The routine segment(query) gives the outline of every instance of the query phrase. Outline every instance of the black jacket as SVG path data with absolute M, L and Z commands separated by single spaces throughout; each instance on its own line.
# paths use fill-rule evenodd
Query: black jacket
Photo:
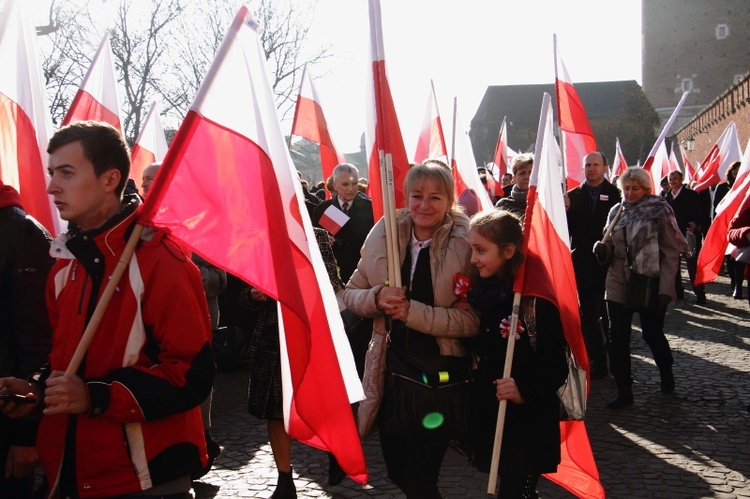
M 664 197 L 673 209 L 678 226 L 683 235 L 685 236 L 689 222 L 694 222 L 700 229 L 696 234 L 699 238 L 706 233 L 710 224 L 710 196 L 707 205 L 705 196 L 683 185 L 683 187 L 675 199 L 670 189 Z
M 593 204 L 590 195 L 591 190 L 583 184 L 568 191 L 570 206 L 567 211 L 567 219 L 571 244 L 572 258 L 578 289 L 592 288 L 605 289 L 607 267 L 598 264 L 593 253 L 594 242 L 602 240 L 604 229 L 610 209 L 621 201 L 620 190 L 605 179 L 599 189 Z

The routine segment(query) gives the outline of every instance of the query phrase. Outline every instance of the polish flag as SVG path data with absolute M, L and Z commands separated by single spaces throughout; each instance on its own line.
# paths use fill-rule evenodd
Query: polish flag
M 719 139 L 702 162 L 701 166 L 695 176 L 693 189 L 699 191 L 726 181 L 726 173 L 732 163 L 739 161 L 742 156 L 740 144 L 737 133 L 736 123 L 732 120 Z
M 319 144 L 320 158 L 322 169 L 323 181 L 327 180 L 333 173 L 335 166 L 346 162 L 345 158 L 338 153 L 330 134 L 320 99 L 313 83 L 313 79 L 306 65 L 302 77 L 299 94 L 297 100 L 291 134 L 304 138 L 312 142 Z M 326 188 L 326 197 L 330 199 L 330 194 Z
M 285 427 L 292 438 L 333 454 L 346 473 L 360 484 L 368 480 L 363 453 L 350 405 L 364 397 L 336 302 L 309 218 L 301 213 L 306 211 L 302 190 L 279 123 L 256 23 L 245 6 L 240 8 L 159 171 L 160 182 L 154 184 L 143 209 L 142 223 L 163 226 L 209 261 L 239 277 L 278 302 Z
M 376 221 L 383 216 L 385 195 L 384 186 L 392 186 L 395 203 L 397 209 L 405 206 L 405 196 L 403 190 L 403 185 L 409 164 L 391 93 L 386 71 L 382 27 L 380 0 L 369 0 L 369 6 L 373 91 L 370 95 L 370 104 L 367 108 L 368 122 L 365 133 L 368 145 L 369 173 L 368 193 L 372 201 L 373 214 Z M 392 174 L 389 178 L 380 174 L 385 171 L 385 166 L 381 164 L 381 156 L 383 163 L 389 156 L 392 164 Z
M 145 168 L 155 162 L 161 162 L 166 155 L 168 147 L 164 131 L 160 120 L 156 100 L 151 105 L 143 126 L 133 147 L 131 154 L 131 163 L 130 178 L 140 183 Z
M 616 151 L 614 160 L 612 166 L 610 176 L 610 180 L 611 180 L 620 175 L 627 169 L 627 163 L 626 161 L 620 145 L 619 138 L 616 138 Z
M 0 76 L 0 180 L 18 191 L 25 210 L 42 224 L 54 235 L 60 234 L 63 223 L 51 198 L 46 192 L 48 177 L 46 171 L 48 158 L 46 150 L 51 128 L 44 81 L 41 74 L 41 66 L 37 59 L 38 52 L 34 25 L 28 11 L 29 3 L 18 0 L 7 0 L 0 16 Z
M 672 146 L 669 152 L 668 158 L 668 162 L 667 173 L 668 174 L 674 171 L 682 171 L 676 158 L 674 147 L 675 142 L 673 140 Z
M 501 179 L 503 175 L 511 171 L 508 156 L 507 138 L 506 117 L 504 117 L 500 128 L 496 145 L 494 157 L 494 163 L 497 167 L 498 173 L 497 177 Z
M 555 88 L 556 92 L 558 124 L 560 129 L 561 142 L 567 173 L 567 190 L 571 189 L 584 182 L 583 159 L 586 154 L 597 150 L 597 145 L 582 102 L 576 91 L 558 50 L 556 36 L 553 34 L 556 64 L 555 68 L 556 80 Z
M 332 204 L 322 213 L 322 214 L 319 220 L 319 225 L 328 231 L 331 235 L 335 236 L 344 225 L 349 221 L 350 217 L 342 211 Z
M 448 165 L 447 147 L 444 135 L 442 123 L 438 107 L 434 84 L 431 79 L 431 92 L 427 104 L 425 114 L 416 149 L 414 156 L 414 162 L 421 163 L 427 159 L 438 159 Z
M 659 193 L 661 179 L 666 173 L 664 167 L 664 163 L 668 161 L 668 157 L 664 143 L 667 134 L 671 128 L 687 98 L 690 92 L 684 92 L 680 100 L 664 126 L 647 157 L 647 158 L 642 168 L 651 172 L 652 188 L 652 193 Z M 652 168 L 652 164 L 657 166 Z M 657 159 L 657 153 L 659 156 Z
M 62 126 L 79 121 L 93 120 L 108 123 L 121 131 L 121 121 L 119 111 L 119 101 L 116 90 L 117 82 L 111 46 L 108 31 L 104 36 L 86 75 L 67 113 L 62 122 Z
M 459 124 L 457 106 L 454 106 L 454 151 L 451 165 L 454 172 L 454 184 L 456 188 L 456 201 L 465 189 L 472 189 L 478 197 L 481 208 L 481 211 L 490 210 L 494 208 L 493 204 L 486 189 L 482 183 L 477 168 L 477 164 L 474 156 L 470 138 L 467 131 L 459 129 Z M 486 176 L 491 177 L 490 173 Z
M 573 355 L 581 366 L 588 372 L 589 368 L 586 350 L 581 330 L 576 283 L 569 244 L 569 236 L 554 135 L 551 102 L 551 97 L 545 92 L 543 99 L 534 163 L 531 175 L 524 222 L 524 260 L 516 275 L 513 292 L 542 298 L 551 302 L 559 309 L 564 335 Z M 561 462 L 556 473 L 544 475 L 550 480 L 573 492 L 577 497 L 598 498 L 605 497 L 588 437 L 583 421 L 562 421 L 560 425 L 561 431 Z
M 695 285 L 704 284 L 715 280 L 721 268 L 729 244 L 727 231 L 731 220 L 738 215 L 742 203 L 749 191 L 750 183 L 750 141 L 749 141 L 742 159 L 736 180 L 728 192 L 716 207 L 716 214 L 706 234 L 704 242 L 699 254 L 696 266 Z
M 685 150 L 680 143 L 679 147 L 684 167 L 685 167 L 684 175 L 686 180 L 689 185 L 695 176 L 696 170 L 693 166 L 689 160 Z

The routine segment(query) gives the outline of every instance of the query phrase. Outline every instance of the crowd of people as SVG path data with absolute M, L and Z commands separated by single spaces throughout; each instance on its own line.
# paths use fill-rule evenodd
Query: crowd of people
M 59 129 L 49 142 L 49 192 L 69 230 L 54 238 L 22 209 L 17 191 L 0 185 L 0 232 L 14 236 L 0 238 L 1 305 L 6 324 L 0 337 L 0 454 L 7 467 L 0 484 L 2 497 L 34 498 L 33 471 L 40 461 L 46 475 L 42 488 L 57 498 L 189 498 L 193 481 L 207 472 L 221 449 L 210 433 L 212 385 L 216 366 L 211 338 L 226 320 L 221 303 L 233 302 L 232 321 L 241 312 L 253 317 L 242 344 L 249 380 L 248 413 L 265 421 L 278 472 L 277 499 L 297 497 L 292 471 L 291 439 L 284 429 L 277 308 L 271 298 L 244 283 L 232 287 L 233 277 L 190 252 L 185 245 L 160 229 L 144 229 L 106 311 L 96 307 L 126 247 L 160 164 L 145 169 L 140 193 L 129 181 L 130 153 L 118 130 L 102 123 L 80 122 Z M 438 480 L 444 455 L 451 444 L 464 451 L 475 468 L 489 472 L 498 406 L 505 400 L 507 409 L 499 467 L 499 498 L 534 498 L 540 475 L 555 472 L 561 460 L 558 391 L 568 377 L 567 349 L 560 314 L 554 304 L 538 297 L 522 296 L 517 328 L 511 332 L 514 277 L 524 259 L 523 220 L 534 157 L 526 153 L 516 157 L 494 209 L 470 215 L 458 201 L 450 168 L 438 159 L 410 166 L 403 186 L 407 205 L 394 213 L 399 255 L 395 255 L 400 285 L 389 279 L 385 221 L 375 220 L 365 181 L 352 164 L 338 164 L 329 180 L 303 190 L 330 282 L 343 310 L 357 321 L 345 321 L 352 352 L 367 398 L 352 408 L 361 436 L 378 433 L 389 479 L 410 498 L 439 498 Z M 697 255 L 711 219 L 709 202 L 686 185 L 680 172 L 669 173 L 667 192 L 653 194 L 649 172 L 634 166 L 610 182 L 605 155 L 594 151 L 583 158 L 584 183 L 564 193 L 583 333 L 593 380 L 613 375 L 618 393 L 606 406 L 616 411 L 634 404 L 630 348 L 632 318 L 636 312 L 661 378 L 661 392 L 672 393 L 676 384 L 664 322 L 670 301 L 684 298 L 680 265 L 683 258 L 692 283 Z M 730 225 L 729 240 L 739 248 L 750 246 L 750 205 Z M 727 257 L 734 298 L 742 298 L 745 262 Z M 90 324 L 97 329 L 85 356 L 76 356 L 77 344 Z M 338 484 L 345 476 L 331 455 L 328 483 Z M 509 378 L 504 374 L 509 339 L 515 339 Z M 705 289 L 692 285 L 696 304 L 706 304 Z M 330 217 L 330 209 L 340 211 L 345 217 Z

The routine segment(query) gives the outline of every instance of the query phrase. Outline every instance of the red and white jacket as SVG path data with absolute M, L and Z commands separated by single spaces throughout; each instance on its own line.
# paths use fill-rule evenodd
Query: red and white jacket
M 147 228 L 120 282 L 78 372 L 86 384 L 91 406 L 90 414 L 43 416 L 38 434 L 38 451 L 50 484 L 58 484 L 63 457 L 75 460 L 64 468 L 75 470 L 75 483 L 80 498 L 108 497 L 137 492 L 183 477 L 207 464 L 207 455 L 199 404 L 208 396 L 213 382 L 214 366 L 210 342 L 211 331 L 206 300 L 199 271 L 180 244 L 161 231 Z M 49 370 L 65 370 L 76 348 L 97 301 L 123 250 L 140 210 L 137 201 L 133 202 L 100 229 L 76 234 L 64 233 L 53 242 L 51 253 L 57 260 L 48 280 L 47 301 L 53 333 L 53 344 L 49 365 Z M 61 481 L 70 485 L 71 477 L 63 476 Z M 66 437 L 73 447 L 66 449 Z

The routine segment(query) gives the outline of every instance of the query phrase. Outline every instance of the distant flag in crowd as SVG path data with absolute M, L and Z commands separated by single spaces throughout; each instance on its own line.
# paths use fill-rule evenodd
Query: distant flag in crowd
M 405 207 L 405 198 L 403 186 L 409 164 L 388 81 L 385 62 L 380 0 L 369 0 L 369 5 L 373 92 L 370 96 L 370 104 L 367 108 L 369 118 L 365 133 L 367 140 L 367 150 L 369 161 L 368 193 L 371 198 L 374 217 L 376 221 L 384 214 L 383 191 L 383 181 L 388 182 L 381 174 L 381 158 L 390 157 L 392 165 L 392 174 L 395 208 Z
M 7 0 L 0 16 L 0 78 L 0 181 L 13 187 L 19 192 L 24 209 L 55 235 L 61 232 L 62 222 L 51 197 L 46 192 L 48 178 L 46 170 L 48 157 L 46 151 L 51 125 L 46 97 L 46 91 L 37 56 L 38 52 L 34 25 L 29 14 L 30 3 L 19 0 Z
M 454 106 L 454 151 L 451 163 L 452 169 L 454 172 L 454 184 L 457 188 L 456 197 L 457 201 L 465 189 L 473 189 L 478 198 L 482 210 L 491 210 L 494 206 L 486 189 L 480 179 L 469 135 L 466 131 L 461 129 L 459 124 L 457 106 Z M 488 173 L 487 177 L 492 177 Z
M 700 167 L 695 176 L 693 190 L 700 191 L 726 181 L 726 177 L 727 171 L 733 162 L 739 161 L 742 155 L 741 148 L 737 132 L 736 124 L 733 120 L 727 127 L 702 162 Z
M 687 183 L 690 184 L 694 177 L 696 172 L 696 170 L 688 158 L 686 152 L 682 146 L 682 143 L 677 146 L 679 147 L 684 167 L 684 171 L 683 173 Z
M 671 128 L 687 98 L 690 92 L 684 92 L 680 100 L 664 126 L 647 157 L 647 158 L 642 168 L 651 172 L 652 188 L 652 193 L 658 193 L 660 188 L 660 183 L 661 179 L 665 173 L 663 166 L 667 158 L 666 148 L 663 147 L 665 140 L 667 134 Z M 651 165 L 656 165 L 653 169 Z M 657 153 L 660 156 L 657 158 Z
M 442 122 L 437 103 L 437 99 L 434 86 L 434 82 L 431 81 L 431 89 L 426 108 L 425 114 L 416 149 L 413 160 L 417 163 L 421 163 L 426 159 L 439 159 L 448 165 L 448 156 L 447 149 Z
M 141 181 L 143 172 L 146 167 L 155 162 L 161 162 L 164 158 L 167 152 L 168 146 L 165 134 L 159 116 L 157 101 L 152 102 L 152 103 L 141 130 L 132 149 L 131 156 L 131 165 L 130 178 L 134 180 L 138 186 Z
M 740 208 L 750 191 L 750 140 L 745 151 L 737 177 L 734 183 L 728 192 L 716 207 L 716 214 L 706 234 L 704 242 L 699 254 L 696 267 L 695 281 L 696 285 L 714 281 L 722 266 L 728 245 L 728 228 L 732 219 L 739 214 Z
M 498 170 L 497 177 L 501 179 L 503 175 L 511 171 L 508 157 L 507 136 L 506 117 L 504 117 L 498 134 L 498 138 L 495 149 L 494 158 L 494 163 Z
M 524 260 L 516 275 L 513 292 L 545 299 L 554 304 L 559 311 L 565 338 L 576 360 L 588 373 L 589 364 L 581 329 L 576 282 L 571 257 L 566 213 L 561 186 L 562 178 L 560 174 L 552 122 L 551 97 L 545 92 L 543 99 L 534 163 L 531 174 L 524 224 Z M 598 498 L 605 497 L 588 437 L 583 421 L 562 421 L 560 425 L 561 431 L 561 462 L 556 473 L 544 475 L 549 479 L 574 493 L 577 497 Z
M 314 85 L 312 76 L 307 66 L 305 66 L 303 73 L 292 126 L 291 134 L 304 138 L 312 142 L 319 144 L 321 168 L 324 182 L 333 174 L 334 167 L 345 162 L 344 156 L 337 151 L 324 114 L 321 100 Z M 330 194 L 326 188 L 326 196 L 330 198 Z
M 619 138 L 616 138 L 616 148 L 615 157 L 612 164 L 610 175 L 610 180 L 614 179 L 623 173 L 627 167 L 627 163 L 623 154 L 620 143 Z
M 120 107 L 116 89 L 117 85 L 114 62 L 108 31 L 102 39 L 85 77 L 71 104 L 67 113 L 62 122 L 62 126 L 79 121 L 93 120 L 108 123 L 121 131 Z
M 142 223 L 163 226 L 209 261 L 239 277 L 278 302 L 284 420 L 290 437 L 333 454 L 345 472 L 360 484 L 367 481 L 366 465 L 350 404 L 364 397 L 336 302 L 309 218 L 301 215 L 305 208 L 302 190 L 279 123 L 259 35 L 247 8 L 242 6 L 229 29 L 187 115 L 171 145 L 159 174 L 160 182 L 154 184 L 146 200 L 141 219 Z
M 559 52 L 556 35 L 553 35 L 555 58 L 555 88 L 556 92 L 558 124 L 560 129 L 562 151 L 565 159 L 564 163 L 567 171 L 567 188 L 571 189 L 584 182 L 583 163 L 583 157 L 587 154 L 597 150 L 597 144 L 582 102 L 575 89 Z

